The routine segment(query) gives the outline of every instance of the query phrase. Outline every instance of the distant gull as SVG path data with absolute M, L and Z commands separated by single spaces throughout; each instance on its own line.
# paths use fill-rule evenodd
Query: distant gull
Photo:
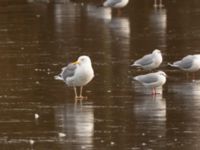
M 35 119 L 38 119 L 39 118 L 39 114 L 35 113 L 34 115 Z
M 61 80 L 63 81 L 69 86 L 74 88 L 75 98 L 76 99 L 81 99 L 85 98 L 82 95 L 83 86 L 84 86 L 90 82 L 93 78 L 94 76 L 94 72 L 93 70 L 91 61 L 89 57 L 87 56 L 80 56 L 77 61 L 74 62 L 69 64 L 65 67 L 63 67 L 61 72 L 60 74 L 55 76 L 54 78 L 57 80 Z M 78 97 L 76 87 L 80 87 L 80 94 Z
M 172 66 L 170 67 L 175 67 L 187 72 L 195 72 L 199 70 L 200 68 L 200 54 L 195 54 L 197 55 L 188 55 L 184 57 L 180 60 L 176 61 L 175 62 L 171 64 L 172 63 L 168 63 L 168 65 Z
M 58 133 L 58 136 L 61 137 L 66 137 L 66 134 L 64 133 L 60 133 L 62 132 Z
M 126 6 L 128 4 L 129 0 L 106 0 L 103 4 L 104 7 L 109 7 L 118 8 L 122 8 Z
M 29 142 L 32 146 L 35 142 L 34 140 L 30 139 Z
M 105 7 L 117 8 L 118 10 L 118 14 L 120 14 L 121 13 L 119 9 L 124 7 L 128 4 L 129 0 L 106 0 L 103 4 L 104 8 Z
M 135 80 L 142 84 L 144 86 L 148 88 L 152 88 L 152 94 L 154 95 L 158 94 L 156 92 L 156 88 L 161 86 L 165 84 L 166 82 L 166 77 L 167 77 L 166 73 L 162 71 L 158 71 L 158 72 L 146 74 L 144 75 L 140 75 L 133 78 Z
M 130 66 L 133 66 L 140 67 L 144 69 L 145 70 L 151 70 L 159 67 L 162 62 L 163 58 L 162 60 L 162 55 L 160 50 L 156 49 L 150 54 L 148 54 L 137 60 Z
M 184 57 L 180 60 L 179 61 L 175 61 L 173 64 L 169 63 L 167 64 L 173 67 L 175 67 L 185 71 L 192 72 L 198 71 L 200 68 L 200 55 L 198 54 L 194 55 L 188 55 Z

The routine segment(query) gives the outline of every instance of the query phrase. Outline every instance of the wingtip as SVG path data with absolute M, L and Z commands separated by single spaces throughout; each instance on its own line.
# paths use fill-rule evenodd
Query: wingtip
M 133 80 L 137 81 L 137 79 L 138 81 L 137 76 L 136 76 L 132 78 Z
M 169 63 L 166 65 L 173 67 L 175 67 L 173 64 Z
M 53 77 L 55 78 L 53 79 L 58 80 L 63 80 L 63 78 L 59 75 L 57 75 Z
M 131 65 L 129 66 L 133 67 L 140 67 L 141 65 L 134 63 Z
M 168 67 L 169 66 L 173 65 L 171 63 L 167 63 Z

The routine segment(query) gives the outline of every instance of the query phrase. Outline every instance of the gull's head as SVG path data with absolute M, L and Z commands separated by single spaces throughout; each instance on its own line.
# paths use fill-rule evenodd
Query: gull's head
M 167 74 L 166 73 L 162 71 L 158 71 L 157 73 L 162 76 L 167 77 Z
M 156 49 L 151 53 L 156 54 L 161 54 L 161 51 L 157 49 Z
M 89 56 L 82 55 L 84 56 L 80 56 L 76 62 L 73 63 L 76 64 L 80 64 L 78 65 L 85 64 L 91 64 L 91 60 L 90 60 Z

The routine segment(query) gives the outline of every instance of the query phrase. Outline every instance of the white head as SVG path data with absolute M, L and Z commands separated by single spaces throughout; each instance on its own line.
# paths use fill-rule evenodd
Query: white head
M 76 62 L 76 63 L 81 65 L 84 64 L 91 64 L 91 60 L 89 56 L 81 55 L 83 56 L 80 56 Z
M 151 53 L 154 54 L 161 54 L 161 51 L 157 49 L 156 49 Z
M 167 77 L 166 73 L 162 71 L 158 71 L 157 73 L 162 76 Z

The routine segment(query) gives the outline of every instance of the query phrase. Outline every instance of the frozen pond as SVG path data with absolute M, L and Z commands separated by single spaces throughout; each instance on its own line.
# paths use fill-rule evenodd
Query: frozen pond
M 184 72 L 167 66 L 167 62 L 172 62 L 189 54 L 200 53 L 200 12 L 199 1 L 196 5 L 191 1 L 186 4 L 179 5 L 174 2 L 161 9 L 155 9 L 150 4 L 142 3 L 127 7 L 121 16 L 112 13 L 109 8 L 97 8 L 94 3 L 75 3 L 65 0 L 56 3 L 36 2 L 29 2 L 20 2 L 0 3 L 0 95 L 0 149 L 4 150 L 79 150 L 83 149 L 90 150 L 144 150 L 170 149 L 193 150 L 200 149 L 200 73 L 197 71 L 194 82 L 191 73 L 188 78 Z M 164 94 L 154 96 L 147 94 L 148 90 L 133 81 L 131 77 L 148 72 L 130 67 L 133 61 L 148 53 L 156 48 L 161 49 L 165 61 L 158 70 L 164 70 L 168 75 L 168 80 L 162 89 Z M 61 68 L 83 54 L 91 57 L 95 74 L 93 81 L 84 88 L 84 93 L 89 99 L 79 103 L 74 103 L 74 96 L 73 89 L 67 87 L 64 83 L 54 80 L 54 75 L 60 72 Z M 35 114 L 39 114 L 39 118 L 35 119 Z

